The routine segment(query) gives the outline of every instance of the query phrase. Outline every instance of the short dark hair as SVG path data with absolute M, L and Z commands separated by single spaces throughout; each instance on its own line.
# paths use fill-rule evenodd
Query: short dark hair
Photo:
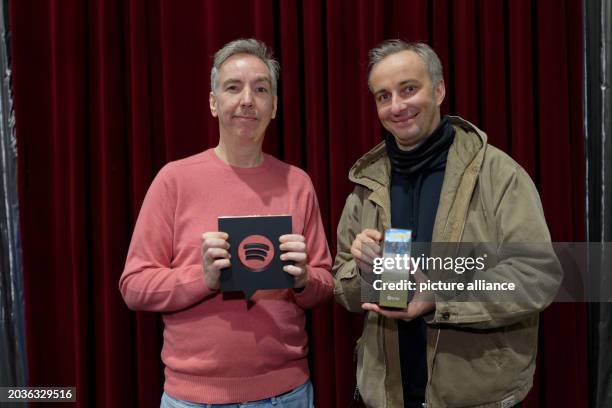
M 213 66 L 211 70 L 211 91 L 214 93 L 217 87 L 217 79 L 220 67 L 230 57 L 237 54 L 248 54 L 256 56 L 264 62 L 270 73 L 271 86 L 273 95 L 277 95 L 277 85 L 280 69 L 280 65 L 273 57 L 272 52 L 266 44 L 256 39 L 246 39 L 242 38 L 230 42 L 226 44 L 219 50 L 215 53 L 214 57 Z
M 382 42 L 368 52 L 368 86 L 371 91 L 370 80 L 371 73 L 375 65 L 387 57 L 396 53 L 404 51 L 411 51 L 419 55 L 426 65 L 433 87 L 441 80 L 443 80 L 443 69 L 439 58 L 433 49 L 427 44 L 419 42 L 408 42 L 398 39 L 390 39 Z

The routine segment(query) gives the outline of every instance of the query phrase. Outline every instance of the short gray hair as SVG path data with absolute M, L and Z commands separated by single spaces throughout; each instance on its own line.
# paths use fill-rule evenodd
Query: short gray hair
M 398 39 L 390 39 L 382 42 L 368 52 L 368 86 L 371 91 L 370 77 L 374 66 L 388 56 L 404 51 L 411 51 L 415 53 L 424 61 L 433 86 L 443 79 L 443 69 L 439 58 L 433 49 L 427 44 L 419 42 L 408 42 Z
M 230 57 L 237 54 L 249 54 L 257 57 L 263 61 L 269 70 L 272 90 L 273 95 L 277 95 L 277 85 L 280 69 L 280 65 L 273 57 L 272 51 L 262 42 L 255 39 L 246 39 L 242 38 L 230 42 L 226 44 L 219 50 L 215 53 L 214 58 L 213 66 L 211 70 L 211 91 L 214 93 L 217 87 L 217 79 L 221 65 Z

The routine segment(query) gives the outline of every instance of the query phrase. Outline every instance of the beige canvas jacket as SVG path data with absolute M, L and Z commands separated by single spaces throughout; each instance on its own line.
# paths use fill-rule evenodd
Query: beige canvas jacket
M 510 407 L 524 399 L 532 385 L 536 358 L 538 323 L 538 313 L 548 306 L 558 289 L 562 276 L 561 268 L 549 243 L 544 248 L 524 255 L 500 260 L 496 266 L 486 271 L 491 276 L 510 277 L 525 289 L 520 302 L 454 302 L 436 301 L 436 311 L 424 317 L 428 323 L 427 340 L 428 383 L 426 390 L 427 407 Z M 449 117 L 457 134 L 448 154 L 447 164 L 433 231 L 432 242 L 551 242 L 537 190 L 527 173 L 506 154 L 486 143 L 486 135 L 470 123 L 458 117 Z M 334 267 L 336 300 L 351 312 L 362 312 L 359 270 L 349 251 L 355 236 L 365 228 L 383 230 L 390 227 L 390 164 L 382 142 L 357 161 L 348 176 L 356 185 L 346 202 L 338 228 L 338 247 Z M 357 386 L 367 406 L 377 408 L 403 408 L 403 400 L 396 321 L 368 311 L 358 348 Z

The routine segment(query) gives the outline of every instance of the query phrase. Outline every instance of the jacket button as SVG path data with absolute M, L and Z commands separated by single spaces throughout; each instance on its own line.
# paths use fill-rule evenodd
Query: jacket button
M 449 320 L 450 316 L 450 313 L 448 312 L 444 312 L 441 314 L 441 318 L 444 320 Z

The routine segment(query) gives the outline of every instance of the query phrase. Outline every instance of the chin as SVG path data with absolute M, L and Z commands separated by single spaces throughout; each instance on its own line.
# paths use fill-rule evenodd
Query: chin
M 253 132 L 246 132 L 242 133 L 242 131 L 239 135 L 240 139 L 246 142 L 259 142 L 262 138 L 263 140 L 263 135 L 259 135 Z
M 418 146 L 424 139 L 424 138 L 417 135 L 413 136 L 409 136 L 395 137 L 397 145 L 403 150 L 411 150 Z

